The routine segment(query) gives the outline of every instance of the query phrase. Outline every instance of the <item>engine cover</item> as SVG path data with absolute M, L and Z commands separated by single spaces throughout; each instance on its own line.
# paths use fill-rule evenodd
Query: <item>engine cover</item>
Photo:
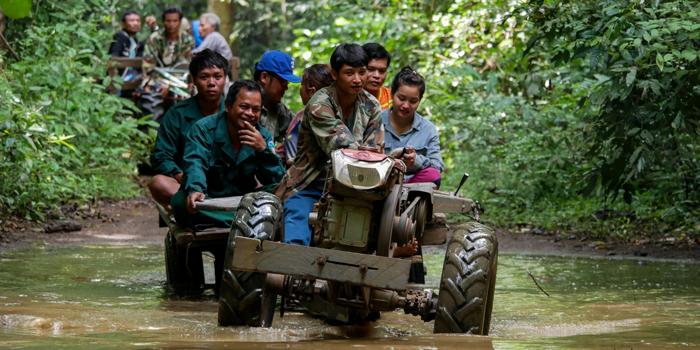
M 373 203 L 369 201 L 350 198 L 345 198 L 341 201 L 331 197 L 328 202 L 328 207 L 323 222 L 325 226 L 326 238 L 321 246 L 326 247 L 338 245 L 342 247 L 334 247 L 340 249 L 360 252 L 366 249 L 368 242 L 368 237 L 372 220 Z

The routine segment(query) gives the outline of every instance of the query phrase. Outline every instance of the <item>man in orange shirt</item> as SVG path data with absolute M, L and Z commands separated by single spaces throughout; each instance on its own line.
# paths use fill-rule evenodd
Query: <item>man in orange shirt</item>
M 387 76 L 387 72 L 391 59 L 391 57 L 387 50 L 381 45 L 377 43 L 367 43 L 362 46 L 370 59 L 367 68 L 367 78 L 363 88 L 379 100 L 382 110 L 389 109 L 392 105 L 392 97 L 390 88 L 383 86 Z

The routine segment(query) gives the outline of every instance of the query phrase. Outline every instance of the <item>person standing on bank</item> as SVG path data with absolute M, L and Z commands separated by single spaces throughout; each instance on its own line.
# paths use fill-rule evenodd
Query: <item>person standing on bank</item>
M 376 147 L 382 144 L 384 132 L 381 120 L 379 103 L 363 87 L 366 79 L 368 58 L 362 47 L 356 44 L 340 44 L 333 52 L 330 59 L 331 71 L 334 83 L 317 91 L 311 98 L 306 106 L 298 137 L 298 152 L 293 163 L 275 192 L 284 202 L 284 242 L 309 246 L 311 241 L 311 232 L 308 221 L 308 217 L 315 203 L 320 199 L 327 174 L 325 168 L 333 151 L 344 148 L 356 149 L 361 146 Z
M 224 110 L 224 86 L 228 72 L 228 61 L 218 54 L 210 50 L 206 49 L 194 55 L 189 67 L 190 72 L 198 91 L 197 95 L 180 102 L 168 110 L 161 121 L 154 150 L 151 156 L 151 165 L 157 173 L 152 179 L 148 186 L 153 198 L 159 203 L 165 207 L 169 206 L 172 197 L 178 190 L 184 174 L 184 168 L 183 159 L 186 136 L 193 124 L 204 117 Z
M 364 88 L 378 100 L 383 111 L 391 107 L 392 99 L 392 91 L 384 85 L 388 72 L 388 68 L 391 61 L 391 56 L 387 50 L 381 45 L 377 43 L 367 43 L 362 46 L 369 58 L 369 61 L 367 67 L 367 78 Z
M 221 21 L 217 15 L 212 13 L 204 13 L 199 20 L 199 34 L 203 39 L 202 43 L 193 50 L 193 54 L 199 52 L 205 49 L 210 49 L 222 55 L 227 61 L 231 60 L 233 56 L 230 48 L 225 38 L 219 33 Z
M 416 112 L 425 93 L 425 82 L 422 76 L 409 67 L 404 67 L 395 77 L 392 83 L 393 99 L 393 106 L 388 110 L 383 111 L 381 115 L 385 130 L 385 152 L 395 157 L 400 157 L 408 167 L 404 178 L 404 183 L 430 182 L 434 183 L 439 187 L 444 164 L 441 155 L 438 130 L 434 125 Z
M 288 83 L 299 83 L 302 79 L 293 73 L 294 66 L 294 62 L 291 56 L 280 51 L 274 50 L 269 50 L 264 53 L 261 58 L 255 65 L 254 80 L 262 86 L 266 96 L 265 98 L 261 120 L 262 125 L 272 134 L 275 144 L 277 153 L 281 155 L 284 153 L 283 144 L 287 129 L 294 114 L 281 101 L 288 87 Z
M 227 95 L 225 103 L 225 110 L 214 115 L 203 118 L 193 125 L 186 138 L 184 161 L 186 166 L 185 175 L 182 185 L 171 201 L 176 220 L 180 225 L 191 227 L 201 224 L 230 227 L 236 212 L 227 212 L 198 210 L 196 203 L 207 198 L 217 198 L 233 196 L 240 196 L 253 191 L 270 191 L 275 188 L 284 174 L 284 168 L 278 156 L 275 154 L 271 134 L 259 124 L 264 96 L 264 91 L 256 82 L 248 80 L 234 82 Z

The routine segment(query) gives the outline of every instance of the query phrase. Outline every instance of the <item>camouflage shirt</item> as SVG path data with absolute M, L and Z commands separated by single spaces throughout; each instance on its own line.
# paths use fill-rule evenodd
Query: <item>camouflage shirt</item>
M 194 40 L 187 32 L 179 32 L 179 37 L 177 41 L 168 41 L 164 29 L 153 33 L 149 36 L 144 49 L 144 58 L 155 60 L 156 67 L 172 67 L 181 64 L 188 64 L 190 59 L 191 51 L 194 46 Z
M 316 92 L 306 106 L 304 114 L 299 131 L 297 147 L 298 152 L 294 160 L 294 164 L 290 166 L 275 193 L 283 199 L 292 194 L 307 187 L 323 173 L 332 151 L 343 148 L 351 148 L 356 149 L 360 146 L 368 146 L 372 147 L 383 144 L 384 130 L 380 114 L 381 110 L 377 99 L 364 90 L 359 94 L 349 117 L 345 121 L 337 96 L 335 83 Z
M 271 108 L 264 107 L 260 118 L 260 122 L 264 128 L 266 128 L 271 134 L 276 144 L 281 144 L 284 140 L 287 129 L 294 114 L 289 110 L 287 106 L 280 102 L 275 105 Z

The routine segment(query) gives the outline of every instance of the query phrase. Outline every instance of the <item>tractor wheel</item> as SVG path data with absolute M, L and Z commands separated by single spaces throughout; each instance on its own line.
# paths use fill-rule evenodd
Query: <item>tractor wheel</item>
M 252 326 L 271 325 L 273 312 L 262 313 L 263 306 L 269 311 L 270 305 L 263 305 L 263 302 L 270 304 L 273 310 L 277 295 L 263 295 L 266 273 L 261 273 L 234 271 L 231 267 L 235 248 L 235 237 L 240 236 L 265 240 L 272 240 L 281 226 L 282 206 L 279 199 L 274 195 L 263 192 L 247 193 L 241 200 L 229 236 L 219 296 L 218 321 L 220 326 L 246 325 Z
M 201 294 L 204 281 L 201 252 L 196 249 L 191 250 L 184 246 L 178 247 L 173 233 L 170 230 L 166 235 L 164 242 L 167 284 L 173 294 L 180 296 L 197 296 Z
M 479 223 L 469 223 L 466 228 L 455 231 L 448 245 L 444 262 L 434 328 L 434 333 L 464 333 L 482 335 L 487 335 L 489 331 L 495 284 L 497 265 L 498 244 L 495 235 L 491 229 Z

